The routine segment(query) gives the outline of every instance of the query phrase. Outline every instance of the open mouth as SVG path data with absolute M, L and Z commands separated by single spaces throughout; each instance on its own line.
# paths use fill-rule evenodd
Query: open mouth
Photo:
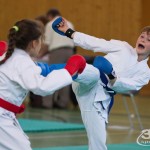
M 144 45 L 140 44 L 138 44 L 138 48 L 140 49 L 144 49 L 146 47 Z

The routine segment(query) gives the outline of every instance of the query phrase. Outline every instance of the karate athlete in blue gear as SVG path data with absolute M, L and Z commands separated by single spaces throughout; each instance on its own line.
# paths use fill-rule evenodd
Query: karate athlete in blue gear
M 76 87 L 78 87 L 78 91 L 80 96 L 81 97 L 87 94 L 86 92 L 89 91 L 90 93 L 95 90 L 98 92 L 98 88 L 97 91 L 95 88 L 101 84 L 102 84 L 104 89 L 109 93 L 110 98 L 110 102 L 109 106 L 106 110 L 104 105 L 103 105 L 102 101 L 95 101 L 94 104 L 94 108 L 88 106 L 92 105 L 92 101 L 88 101 L 83 98 L 83 100 L 79 101 L 78 100 L 81 111 L 82 109 L 84 110 L 85 108 L 85 111 L 81 112 L 85 127 L 86 127 L 87 132 L 87 134 L 89 130 L 89 126 L 91 123 L 90 131 L 92 127 L 92 131 L 95 134 L 93 134 L 89 136 L 88 137 L 91 142 L 92 142 L 94 147 L 99 147 L 98 145 L 100 144 L 102 148 L 106 148 L 105 143 L 105 139 L 100 137 L 102 135 L 96 136 L 97 131 L 100 133 L 104 134 L 106 136 L 105 130 L 101 130 L 105 128 L 105 121 L 96 115 L 98 112 L 98 114 L 103 112 L 104 117 L 106 117 L 111 108 L 113 104 L 113 97 L 115 94 L 115 92 L 107 86 L 108 82 L 108 78 L 114 79 L 116 75 L 112 74 L 113 70 L 111 63 L 106 59 L 103 57 L 99 56 L 94 59 L 93 66 L 88 64 L 86 64 L 86 66 L 82 74 L 75 77 L 74 79 L 76 82 L 72 85 Z M 51 72 L 55 70 L 58 70 L 64 68 L 65 64 L 57 64 L 49 65 L 41 62 L 37 62 L 37 64 L 41 69 L 41 75 L 46 76 Z M 89 98 L 93 99 L 93 94 L 91 94 L 87 95 L 90 96 Z M 91 121 L 91 117 L 92 117 L 94 121 L 93 123 Z M 96 139 L 98 140 L 94 141 L 93 140 L 95 139 L 92 138 L 97 137 Z M 95 123 L 96 123 L 95 127 L 91 125 Z M 101 82 L 98 82 L 100 78 Z M 95 143 L 99 143 L 99 144 L 95 145 Z
M 73 89 L 80 107 L 82 119 L 86 129 L 89 142 L 89 150 L 107 150 L 106 143 L 106 124 L 108 121 L 108 114 L 113 103 L 113 96 L 115 93 L 127 93 L 133 90 L 140 90 L 144 85 L 148 84 L 150 77 L 149 66 L 148 68 L 147 61 L 150 54 L 150 27 L 145 27 L 142 31 L 136 43 L 136 47 L 134 48 L 126 42 L 117 40 L 112 40 L 108 41 L 104 39 L 101 39 L 78 32 L 71 30 L 68 26 L 64 18 L 54 20 L 53 29 L 59 34 L 63 34 L 72 39 L 76 45 L 88 50 L 92 50 L 95 52 L 102 52 L 106 54 L 104 57 L 96 57 L 93 64 L 98 69 L 90 67 L 86 67 L 84 71 L 78 77 L 72 85 Z

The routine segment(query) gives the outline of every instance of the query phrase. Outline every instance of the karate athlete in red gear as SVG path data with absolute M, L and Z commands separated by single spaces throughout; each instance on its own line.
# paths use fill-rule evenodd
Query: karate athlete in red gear
M 147 63 L 150 52 L 150 27 L 145 27 L 142 31 L 140 35 L 137 40 L 135 48 L 134 48 L 126 42 L 117 40 L 112 40 L 108 41 L 104 39 L 101 39 L 78 32 L 74 31 L 68 27 L 68 26 L 64 18 L 58 17 L 54 22 L 52 26 L 55 31 L 63 36 L 66 36 L 72 39 L 76 45 L 88 50 L 92 50 L 95 52 L 102 52 L 106 54 L 104 57 L 99 56 L 95 58 L 93 65 L 97 68 L 94 69 L 87 66 L 84 70 L 73 83 L 73 90 L 75 94 L 78 101 L 81 112 L 82 119 L 86 129 L 89 142 L 89 150 L 106 150 L 106 124 L 108 121 L 108 114 L 113 103 L 113 96 L 115 93 L 127 93 L 133 90 L 140 90 L 144 85 L 148 84 L 150 77 L 150 73 L 149 68 Z
M 35 94 L 45 96 L 53 93 L 57 90 L 63 87 L 72 83 L 73 81 L 72 77 L 73 77 L 79 74 L 84 70 L 86 63 L 84 58 L 79 55 L 75 55 L 71 57 L 67 62 L 64 68 L 59 70 L 56 70 L 44 77 L 41 73 L 42 72 L 41 68 L 36 65 L 31 58 L 32 56 L 36 56 L 40 50 L 42 41 L 43 31 L 41 27 L 37 22 L 30 20 L 24 20 L 16 22 L 15 24 L 10 30 L 8 34 L 8 50 L 6 42 L 0 41 L 0 136 L 1 134 L 0 143 L 0 150 L 9 150 L 7 149 L 16 150 L 31 150 L 30 141 L 21 128 L 16 118 L 15 114 L 23 111 L 22 104 L 28 92 L 31 91 Z

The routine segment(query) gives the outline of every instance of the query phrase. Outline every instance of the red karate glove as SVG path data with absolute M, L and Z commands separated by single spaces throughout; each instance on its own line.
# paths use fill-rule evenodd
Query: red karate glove
M 75 76 L 74 75 L 79 73 L 80 75 L 82 73 L 86 65 L 86 61 L 83 56 L 79 55 L 74 55 L 70 57 L 67 62 L 65 68 L 70 74 L 71 76 Z
M 4 41 L 0 41 L 0 56 L 1 56 L 7 51 L 7 47 L 8 47 L 6 42 Z

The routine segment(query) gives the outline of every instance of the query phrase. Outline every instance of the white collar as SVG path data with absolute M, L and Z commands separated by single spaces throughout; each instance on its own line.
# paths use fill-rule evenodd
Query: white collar
M 14 51 L 15 53 L 24 55 L 30 57 L 30 56 L 25 50 L 17 48 L 15 48 Z

